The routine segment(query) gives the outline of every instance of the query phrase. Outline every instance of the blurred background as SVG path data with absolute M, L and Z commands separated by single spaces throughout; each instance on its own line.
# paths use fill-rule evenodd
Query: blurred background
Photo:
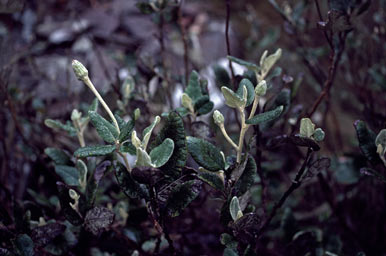
M 153 117 L 181 106 L 180 98 L 190 72 L 194 69 L 207 79 L 210 98 L 226 117 L 227 128 L 231 134 L 237 133 L 238 127 L 232 111 L 224 105 L 219 87 L 231 82 L 232 75 L 227 58 L 227 54 L 258 64 L 264 49 L 272 53 L 281 47 L 282 56 L 278 64 L 281 68 L 269 82 L 269 92 L 263 102 L 269 102 L 280 93 L 287 90 L 289 107 L 284 120 L 267 133 L 271 135 L 294 133 L 298 128 L 298 120 L 302 113 L 309 113 L 334 68 L 335 73 L 329 93 L 312 115 L 312 120 L 325 131 L 326 137 L 320 154 L 331 158 L 331 167 L 323 172 L 323 179 L 314 177 L 294 194 L 273 224 L 274 228 L 264 239 L 266 246 L 261 255 L 306 255 L 308 248 L 322 248 L 338 255 L 355 255 L 362 251 L 369 255 L 386 255 L 385 233 L 386 229 L 386 185 L 378 180 L 361 174 L 360 169 L 370 165 L 360 150 L 354 122 L 362 119 L 375 134 L 386 127 L 386 0 L 361 1 L 289 0 L 229 1 L 229 52 L 227 48 L 225 33 L 228 1 L 216 0 L 209 1 L 195 0 L 170 1 L 162 14 L 148 10 L 147 1 L 123 0 L 27 0 L 0 0 L 0 171 L 2 219 L 0 247 L 7 247 L 9 237 L 6 216 L 11 214 L 17 203 L 24 213 L 29 209 L 31 219 L 37 221 L 42 216 L 46 219 L 62 220 L 57 210 L 56 181 L 60 179 L 54 172 L 49 159 L 44 153 L 45 147 L 60 147 L 72 153 L 77 147 L 77 139 L 44 126 L 44 119 L 70 120 L 72 109 L 86 110 L 95 96 L 72 74 L 71 61 L 76 58 L 88 68 L 91 79 L 109 105 L 127 115 L 140 108 L 142 114 L 138 126 L 146 127 Z M 179 249 L 189 255 L 222 255 L 223 247 L 218 239 L 223 230 L 218 222 L 219 206 L 208 188 L 187 212 L 170 225 L 172 236 Z M 126 255 L 136 246 L 124 245 L 127 238 L 141 247 L 144 253 L 151 253 L 154 243 L 150 221 L 140 217 L 141 211 L 136 211 L 135 203 L 119 238 L 109 234 L 104 243 L 90 242 L 88 254 L 97 255 Z M 268 189 L 268 201 L 273 204 L 291 182 L 291 172 L 297 169 L 299 154 L 285 149 L 264 152 L 262 166 Z M 117 190 L 112 175 L 110 180 L 104 182 L 99 202 L 107 205 Z M 77 255 L 76 245 L 68 245 L 60 250 L 52 247 L 45 250 L 46 255 Z M 261 205 L 261 188 L 258 179 L 252 193 L 252 199 L 257 208 Z M 234 63 L 233 68 L 236 81 L 244 73 L 245 67 Z M 197 119 L 211 124 L 212 134 L 216 133 L 210 114 Z M 232 150 L 221 143 L 223 135 L 217 132 L 217 143 L 228 153 Z M 86 133 L 86 140 L 95 141 L 97 137 L 95 131 Z M 129 95 L 124 94 L 128 83 L 136 84 Z M 380 164 L 375 168 L 385 175 L 385 167 Z M 310 255 L 323 255 L 314 250 Z

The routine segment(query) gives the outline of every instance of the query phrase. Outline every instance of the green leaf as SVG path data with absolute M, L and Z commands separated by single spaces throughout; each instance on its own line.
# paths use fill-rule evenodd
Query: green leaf
M 229 106 L 229 107 L 236 108 L 242 107 L 245 105 L 246 101 L 244 101 L 244 99 L 227 87 L 223 86 L 221 89 L 222 92 L 225 99 L 225 104 Z
M 174 143 L 172 139 L 168 138 L 163 141 L 163 143 L 156 147 L 151 151 L 149 155 L 151 159 L 151 161 L 154 167 L 158 168 L 164 165 L 169 160 L 173 153 L 174 147 Z
M 227 58 L 231 61 L 243 66 L 247 67 L 247 68 L 252 70 L 256 72 L 260 71 L 260 67 L 255 64 L 243 60 L 232 56 L 227 56 Z
M 47 127 L 54 129 L 60 129 L 64 130 L 69 133 L 70 136 L 76 136 L 77 133 L 75 128 L 73 126 L 70 121 L 67 121 L 66 124 L 63 124 L 59 121 L 58 120 L 46 119 L 44 122 Z
M 262 70 L 262 74 L 268 74 L 268 73 L 273 66 L 278 60 L 281 56 L 282 50 L 279 48 L 276 52 L 272 54 L 265 58 L 264 59 L 262 62 L 261 68 Z
M 316 128 L 318 129 L 315 129 L 313 136 L 314 139 L 319 142 L 324 140 L 325 136 L 325 135 L 324 131 L 320 128 Z
M 62 224 L 55 222 L 57 223 L 49 223 L 42 226 L 39 226 L 33 229 L 31 233 L 31 237 L 35 244 L 36 248 L 41 248 L 53 241 L 54 239 L 64 233 L 66 226 Z
M 225 187 L 224 186 L 224 181 L 225 180 L 221 179 L 220 175 L 225 175 L 218 172 L 222 172 L 224 171 L 215 172 L 211 172 L 206 170 L 202 168 L 201 167 L 197 175 L 199 179 L 200 179 L 208 184 L 214 188 L 218 190 L 223 191 Z
M 70 198 L 69 193 L 68 194 L 69 189 L 65 184 L 61 182 L 57 182 L 56 184 L 58 189 L 59 194 L 58 194 L 60 202 L 61 210 L 61 212 L 66 219 L 72 224 L 76 226 L 82 224 L 83 220 L 81 216 L 70 206 L 70 202 L 74 203 L 73 199 Z
M 227 233 L 222 233 L 220 237 L 220 241 L 223 246 L 224 244 L 227 248 L 236 249 L 237 249 L 238 242 L 235 240 L 233 236 Z
M 177 111 L 178 113 L 181 117 L 185 117 L 186 116 L 190 113 L 189 110 L 184 107 L 179 107 L 175 109 L 176 113 Z M 167 113 L 163 113 L 162 116 L 164 117 L 168 117 L 169 113 L 165 112 Z
M 253 157 L 249 155 L 248 156 L 247 162 L 246 164 L 243 172 L 239 179 L 236 182 L 234 186 L 235 191 L 237 196 L 241 196 L 242 195 L 250 189 L 254 183 L 257 173 L 257 166 L 255 161 Z
M 62 150 L 61 149 L 53 148 L 49 147 L 44 150 L 45 154 L 49 156 L 55 163 L 56 164 L 61 165 L 65 165 L 69 163 L 70 161 L 70 156 Z
M 303 118 L 301 119 L 300 130 L 300 135 L 305 137 L 309 138 L 314 134 L 315 128 L 315 124 L 312 123 L 311 119 L 307 118 Z
M 144 167 L 149 166 L 149 167 L 153 167 L 151 160 L 151 159 L 148 153 L 140 147 L 139 146 L 136 150 L 136 154 L 137 158 L 135 164 L 136 167 L 140 166 Z
M 169 216 L 174 217 L 179 216 L 182 211 L 197 197 L 201 189 L 201 181 L 195 180 L 191 180 L 175 186 L 172 190 L 167 200 L 166 207 Z
M 97 112 L 99 104 L 98 98 L 95 98 L 90 105 L 88 109 L 88 111 L 92 111 Z
M 200 97 L 195 101 L 194 106 L 195 111 L 200 115 L 203 115 L 208 113 L 212 110 L 214 105 L 212 101 L 211 103 L 209 96 L 205 95 Z
M 386 152 L 386 129 L 384 129 L 380 131 L 375 140 L 375 144 L 377 147 L 377 153 L 382 157 Z
M 236 221 L 243 216 L 243 214 L 240 207 L 238 198 L 235 196 L 231 199 L 229 210 L 233 221 Z
M 263 123 L 269 122 L 274 120 L 280 116 L 283 111 L 283 106 L 278 106 L 276 109 L 259 114 L 251 118 L 246 121 L 246 124 L 257 125 Z
M 90 232 L 94 235 L 96 236 L 100 234 L 103 230 L 107 229 L 113 222 L 114 218 L 114 213 L 110 210 L 108 208 L 102 207 L 94 207 L 86 213 L 84 224 L 85 229 Z
M 127 153 L 129 153 L 131 155 L 136 155 L 136 149 L 134 145 L 130 142 L 127 142 L 123 144 L 120 147 L 120 152 Z
M 118 137 L 118 132 L 113 124 L 112 124 L 105 119 L 96 112 L 92 111 L 89 111 L 89 115 L 92 123 L 96 129 L 98 133 L 102 139 L 109 143 L 114 143 Z
M 375 165 L 379 163 L 380 159 L 377 153 L 377 149 L 375 144 L 376 134 L 370 129 L 369 129 L 363 121 L 357 120 L 354 124 L 356 131 L 360 149 L 363 154 L 371 163 Z
M 79 173 L 79 183 L 81 187 L 84 186 L 86 186 L 87 176 L 88 169 L 86 164 L 80 159 L 78 159 L 76 163 L 76 167 Z
M 16 237 L 14 244 L 15 242 L 15 246 L 18 253 L 18 255 L 25 256 L 33 256 L 35 255 L 34 250 L 34 244 L 31 238 L 26 234 L 23 234 Z
M 115 173 L 117 181 L 121 189 L 126 196 L 134 199 L 135 198 L 148 198 L 149 194 L 147 189 L 145 185 L 140 184 L 133 179 L 127 169 L 121 163 L 117 163 L 116 167 L 115 168 Z
M 239 255 L 236 250 L 237 249 L 225 248 L 224 251 L 223 256 L 237 256 Z
M 95 169 L 92 176 L 90 176 L 89 181 L 88 179 L 85 195 L 85 197 L 81 197 L 81 199 L 84 198 L 84 202 L 81 201 L 81 212 L 85 212 L 92 208 L 94 205 L 95 200 L 99 184 L 101 180 L 105 174 L 107 169 L 111 164 L 110 161 L 104 161 L 98 165 Z
M 138 2 L 137 4 L 136 2 L 136 7 L 139 9 L 142 14 L 152 14 L 154 11 L 153 7 L 148 3 L 144 2 Z
M 79 184 L 79 174 L 78 170 L 74 167 L 63 165 L 56 165 L 55 167 L 55 171 L 63 180 L 67 185 L 72 186 L 78 186 Z
M 201 166 L 210 171 L 215 171 L 224 170 L 225 166 L 224 160 L 219 150 L 212 144 L 205 140 L 193 137 L 188 136 L 187 139 L 188 150 L 191 155 L 196 162 Z
M 289 137 L 289 141 L 295 145 L 298 146 L 305 147 L 309 147 L 316 151 L 320 150 L 320 146 L 318 145 L 316 141 L 310 138 L 305 137 L 298 134 L 297 135 L 293 135 Z
M 96 146 L 89 146 L 80 148 L 74 152 L 74 156 L 79 158 L 93 156 L 101 156 L 109 154 L 113 152 L 116 148 L 116 146 L 114 145 L 98 145 Z
M 121 131 L 118 138 L 119 142 L 121 143 L 125 141 L 130 139 L 131 138 L 131 134 L 133 130 L 135 125 L 135 121 L 133 117 L 132 119 L 125 123 L 121 129 Z
M 150 139 L 151 134 L 154 128 L 160 121 L 160 117 L 158 116 L 156 116 L 153 121 L 152 124 L 147 127 L 143 130 L 143 135 L 142 144 L 144 149 L 146 149 L 148 143 Z
M 192 100 L 195 101 L 200 97 L 202 96 L 201 86 L 200 85 L 199 74 L 195 71 L 193 70 L 190 75 L 188 85 L 185 90 L 185 93 L 189 95 Z
M 225 68 L 224 68 L 219 65 L 215 65 L 213 68 L 213 69 L 215 76 L 216 85 L 220 88 L 223 86 L 228 86 L 231 84 L 231 80 L 229 75 Z
M 173 153 L 168 162 L 160 168 L 162 171 L 168 175 L 175 176 L 175 177 L 180 175 L 182 169 L 185 165 L 187 157 L 187 151 L 186 138 L 184 126 L 182 118 L 178 114 L 178 113 L 174 111 L 169 113 L 169 116 L 167 117 L 165 126 L 161 130 L 161 131 L 156 138 L 154 145 L 157 146 L 161 144 L 166 138 L 172 139 L 174 143 L 174 148 Z
M 236 92 L 239 97 L 242 98 L 243 96 L 243 87 L 244 85 L 247 89 L 247 100 L 246 107 L 252 104 L 255 98 L 255 89 L 251 81 L 247 79 L 243 78 L 239 84 L 239 86 L 237 92 Z

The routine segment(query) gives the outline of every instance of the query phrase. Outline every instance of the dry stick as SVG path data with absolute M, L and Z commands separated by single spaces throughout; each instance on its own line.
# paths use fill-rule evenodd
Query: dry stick
M 328 77 L 324 84 L 322 92 L 320 93 L 311 110 L 308 114 L 307 112 L 307 117 L 311 117 L 317 109 L 324 97 L 328 97 L 329 95 L 330 90 L 333 84 L 336 74 L 337 68 L 343 52 L 344 50 L 345 40 L 347 33 L 345 33 L 342 39 L 343 44 L 342 48 L 337 51 L 339 52 L 333 51 L 332 53 L 332 57 L 331 64 L 330 64 Z
M 316 0 L 315 1 L 316 6 L 320 21 L 323 21 L 323 19 L 320 8 L 319 3 L 319 2 L 320 1 Z M 323 32 L 327 41 L 328 41 L 328 43 L 331 49 L 333 49 L 333 46 L 331 40 L 328 35 L 326 31 L 327 30 L 323 30 Z
M 164 78 L 163 78 L 166 83 L 166 89 L 165 91 L 169 101 L 170 106 L 172 107 L 173 105 L 172 97 L 169 90 L 170 89 L 169 86 L 170 84 L 167 70 L 166 63 L 165 49 L 164 40 L 164 20 L 163 11 L 161 10 L 159 14 L 160 14 L 159 31 L 160 32 L 159 36 L 158 40 L 159 39 L 161 54 L 161 60 L 163 68 L 163 74 Z
M 230 12 L 230 0 L 226 0 L 226 20 L 225 35 L 226 39 L 227 55 L 230 56 L 231 54 L 229 36 L 229 30 Z M 236 89 L 235 78 L 234 70 L 233 69 L 231 60 L 229 60 L 229 66 L 231 73 L 232 78 L 232 82 L 234 89 Z
M 291 193 L 301 186 L 301 178 L 303 174 L 310 159 L 310 157 L 313 151 L 311 148 L 308 148 L 306 158 L 303 163 L 301 167 L 297 173 L 296 176 L 291 185 L 287 190 L 282 196 L 279 201 L 279 202 L 275 203 L 274 207 L 271 213 L 261 228 L 257 238 L 261 237 L 261 236 L 265 231 L 268 227 L 272 220 L 275 216 L 277 212 L 282 206 Z
M 185 86 L 189 85 L 188 84 L 189 74 L 189 59 L 188 44 L 186 34 L 186 29 L 183 23 L 182 22 L 182 8 L 183 0 L 182 0 L 179 7 L 178 16 L 178 23 L 180 27 L 181 31 L 183 44 L 184 50 L 184 59 L 185 77 Z

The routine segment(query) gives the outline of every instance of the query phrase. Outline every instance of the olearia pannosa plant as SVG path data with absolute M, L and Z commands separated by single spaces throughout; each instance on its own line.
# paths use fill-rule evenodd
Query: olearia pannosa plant
M 171 250 L 175 250 L 164 221 L 169 217 L 176 217 L 197 197 L 204 182 L 221 193 L 224 201 L 220 216 L 221 221 L 233 234 L 223 233 L 221 240 L 227 238 L 238 243 L 248 245 L 240 251 L 252 249 L 253 240 L 258 238 L 270 223 L 271 216 L 262 224 L 252 205 L 248 204 L 248 191 L 254 183 L 258 168 L 254 159 L 248 150 L 244 151 L 244 140 L 250 126 L 273 122 L 284 112 L 284 105 L 279 105 L 270 110 L 257 114 L 261 97 L 265 95 L 268 87 L 265 79 L 271 69 L 281 56 L 281 49 L 268 56 L 266 51 L 261 58 L 260 66 L 231 57 L 228 58 L 254 71 L 256 86 L 247 78 L 242 79 L 236 92 L 225 86 L 221 88 L 226 105 L 237 110 L 241 121 L 241 127 L 238 144 L 234 142 L 226 131 L 224 117 L 217 109 L 213 113 L 213 118 L 224 136 L 236 152 L 235 156 L 225 157 L 224 153 L 211 143 L 199 137 L 186 136 L 182 117 L 190 114 L 195 122 L 197 116 L 209 113 L 213 108 L 213 104 L 210 100 L 206 86 L 207 82 L 199 78 L 198 72 L 192 71 L 189 82 L 182 97 L 182 108 L 164 115 L 165 124 L 154 140 L 150 140 L 153 130 L 162 120 L 157 115 L 151 124 L 143 130 L 141 140 L 135 129 L 135 123 L 140 117 L 139 109 L 135 110 L 130 120 L 126 122 L 118 115 L 114 114 L 94 86 L 89 77 L 87 69 L 78 61 L 74 60 L 72 64 L 76 77 L 85 84 L 95 95 L 96 99 L 90 106 L 87 117 L 82 118 L 82 112 L 74 110 L 71 116 L 72 123 L 63 124 L 54 120 L 46 120 L 47 126 L 67 130 L 72 136 L 77 136 L 81 147 L 74 152 L 76 160 L 74 165 L 67 153 L 58 149 L 50 148 L 46 149 L 46 154 L 54 160 L 56 173 L 62 178 L 65 184 L 58 182 L 59 195 L 63 213 L 73 225 L 81 225 L 94 234 L 98 234 L 111 224 L 113 215 L 108 208 L 94 206 L 98 185 L 104 174 L 113 167 L 118 184 L 128 198 L 139 198 L 145 200 L 147 210 L 153 221 L 155 229 L 168 240 Z M 297 189 L 303 179 L 314 175 L 316 171 L 329 165 L 323 158 L 310 163 L 312 152 L 319 150 L 318 142 L 323 140 L 325 134 L 320 128 L 316 129 L 310 119 L 305 118 L 301 120 L 299 136 L 283 136 L 295 145 L 308 147 L 306 159 L 293 184 Z M 103 145 L 91 146 L 86 145 L 84 133 L 90 120 L 98 134 L 107 143 Z M 108 221 L 98 225 L 89 220 L 98 213 L 108 217 Z M 186 167 L 188 152 L 199 166 L 198 170 Z M 98 101 L 102 105 L 112 122 L 110 122 L 97 113 Z M 129 164 L 126 154 L 136 155 L 136 159 L 133 168 Z M 96 164 L 96 157 L 105 157 L 106 161 Z M 119 215 L 126 220 L 128 215 L 123 213 L 120 207 Z M 245 110 L 247 106 L 252 106 L 248 116 Z M 114 155 L 119 155 L 124 164 L 120 163 Z

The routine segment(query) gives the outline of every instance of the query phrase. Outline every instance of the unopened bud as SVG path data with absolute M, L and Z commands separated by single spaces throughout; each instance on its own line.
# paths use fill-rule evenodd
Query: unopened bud
M 77 78 L 77 79 L 82 81 L 86 78 L 88 77 L 88 71 L 82 63 L 76 60 L 73 60 L 72 63 L 73 70 Z
M 81 118 L 82 114 L 81 112 L 80 112 L 76 109 L 75 108 L 72 112 L 71 116 L 71 120 L 73 121 L 78 120 Z
M 220 125 L 224 123 L 224 117 L 220 111 L 216 110 L 215 110 L 213 114 L 213 118 L 215 123 L 218 125 Z
M 255 94 L 258 96 L 264 96 L 266 93 L 267 88 L 267 84 L 265 80 L 262 80 L 262 81 L 258 83 L 255 89 Z

